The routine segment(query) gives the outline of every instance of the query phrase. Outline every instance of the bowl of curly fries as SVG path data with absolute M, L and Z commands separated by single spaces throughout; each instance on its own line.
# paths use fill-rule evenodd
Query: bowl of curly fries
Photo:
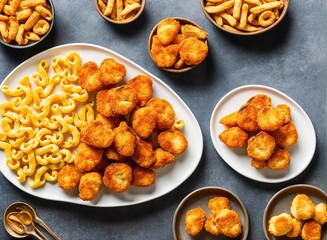
M 290 0 L 201 0 L 201 4 L 203 11 L 210 22 L 220 29 L 227 32 L 238 35 L 256 35 L 267 31 L 275 27 L 279 23 L 280 23 L 286 14 Z
M 94 0 L 94 3 L 98 12 L 101 16 L 102 17 L 109 22 L 116 24 L 126 24 L 134 21 L 140 16 L 144 9 L 145 8 L 146 0 Z

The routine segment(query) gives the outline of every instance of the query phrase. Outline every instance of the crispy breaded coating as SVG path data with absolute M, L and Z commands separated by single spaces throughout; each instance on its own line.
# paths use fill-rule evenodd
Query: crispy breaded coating
M 110 165 L 106 167 L 103 178 L 103 184 L 110 190 L 114 192 L 122 192 L 126 191 L 129 187 L 131 183 L 132 179 L 132 168 L 128 165 L 124 163 L 111 163 Z
M 137 135 L 140 137 L 145 138 L 149 137 L 149 136 L 155 128 L 156 126 L 157 118 L 158 114 L 157 113 L 154 109 L 153 107 L 146 106 L 137 109 L 133 111 L 130 117 L 130 120 L 132 127 Z
M 205 210 L 199 207 L 187 211 L 185 215 L 185 229 L 189 235 L 194 236 L 198 234 L 203 228 L 206 218 L 206 214 Z
M 154 162 L 151 166 L 151 168 L 155 169 L 162 168 L 167 165 L 174 162 L 175 160 L 175 156 L 167 151 L 164 150 L 160 148 L 158 148 L 154 150 L 154 157 L 155 161 Z
M 311 221 L 306 221 L 303 226 L 301 232 L 301 238 L 304 240 L 320 240 L 321 238 L 321 225 L 317 222 L 313 220 L 309 220 Z
M 160 147 L 157 140 L 158 136 L 159 135 L 161 131 L 157 129 L 154 129 L 153 131 L 147 139 L 147 142 L 148 140 L 151 144 L 154 150 L 155 149 L 160 148 Z
M 250 165 L 255 168 L 258 169 L 263 169 L 266 165 L 266 161 L 258 161 L 254 159 L 251 159 Z
M 216 224 L 215 218 L 214 214 L 210 214 L 206 219 L 204 226 L 205 230 L 211 234 L 214 235 L 219 235 L 220 233 L 220 232 Z
M 197 65 L 201 63 L 206 57 L 208 53 L 208 48 L 207 44 L 200 40 L 194 37 L 188 37 L 180 43 L 178 47 L 180 59 L 187 65 Z
M 120 122 L 125 120 L 125 117 L 122 115 L 120 115 L 116 117 L 107 117 L 101 114 L 97 114 L 96 119 L 94 120 L 100 121 L 105 125 L 106 125 L 111 129 L 113 129 L 119 126 Z
M 305 220 L 309 219 L 313 217 L 315 213 L 315 206 L 314 204 L 308 195 L 304 194 L 297 194 L 293 199 L 291 203 L 290 211 L 293 216 L 301 220 Z
M 252 137 L 248 140 L 247 152 L 248 156 L 258 161 L 263 161 L 268 160 L 274 151 L 275 147 L 276 147 L 275 140 L 272 136 L 267 133 L 263 131 L 261 131 L 256 135 Z
M 153 91 L 152 85 L 153 83 L 151 78 L 147 75 L 137 75 L 137 76 L 130 80 L 126 83 L 126 86 L 132 87 L 135 91 L 137 96 L 138 101 L 137 105 L 141 107 L 145 105 L 150 98 L 152 97 Z
M 262 94 L 257 94 L 249 99 L 246 104 L 249 105 L 257 107 L 259 109 L 265 108 L 266 107 L 270 107 L 271 105 L 271 99 L 268 95 Z
M 257 118 L 258 108 L 254 106 L 250 105 L 245 105 L 239 110 L 236 116 L 236 120 L 239 127 L 243 129 L 244 131 L 249 132 L 255 132 L 260 130 L 260 129 L 257 122 Z
M 126 157 L 121 155 L 111 146 L 109 147 L 105 150 L 105 156 L 109 159 L 115 161 L 120 162 L 124 161 L 125 158 Z
M 80 142 L 80 143 L 77 148 L 76 153 L 75 164 L 78 170 L 83 173 L 92 170 L 101 160 L 103 152 L 103 150 L 86 144 L 87 143 Z
M 94 62 L 90 61 L 85 63 L 78 68 L 77 75 L 79 79 L 79 85 L 83 88 L 88 92 L 98 91 L 102 89 L 103 88 L 103 84 L 101 80 L 100 79 L 98 71 L 98 65 Z
M 182 132 L 178 131 L 171 130 L 167 130 L 162 132 L 158 135 L 158 142 L 160 147 L 164 150 L 169 152 L 174 155 L 177 155 L 182 153 L 187 149 L 188 145 L 188 141 Z
M 58 173 L 58 187 L 63 189 L 64 190 L 70 190 L 76 187 L 79 183 L 81 176 L 81 174 L 76 170 L 74 166 L 70 165 L 65 165 Z
M 220 119 L 219 123 L 223 124 L 228 127 L 233 127 L 238 126 L 237 121 L 237 116 L 238 112 L 237 111 L 226 115 Z
M 89 145 L 100 148 L 105 148 L 109 147 L 112 143 L 114 139 L 115 136 L 113 132 L 109 126 L 104 124 L 101 121 L 95 120 L 92 121 L 87 123 L 82 129 L 80 133 L 81 139 L 81 141 Z
M 289 106 L 285 104 L 280 104 L 276 106 L 277 107 L 275 108 L 283 114 L 285 119 L 284 124 L 290 123 L 291 121 L 291 110 Z
M 322 225 L 326 223 L 327 221 L 327 207 L 326 203 L 320 203 L 316 205 L 315 208 L 314 220 L 320 224 Z
M 172 40 L 172 44 L 179 44 L 184 40 L 187 38 L 185 36 L 181 34 L 177 34 L 173 41 Z
M 115 114 L 121 115 L 125 115 L 131 112 L 136 105 L 138 100 L 137 97 L 136 93 L 133 88 L 126 86 L 123 85 L 115 88 L 109 91 L 109 95 L 108 97 L 110 106 L 112 110 Z
M 166 45 L 170 44 L 179 32 L 181 27 L 180 24 L 180 22 L 172 18 L 167 18 L 160 21 L 157 26 L 157 33 L 159 40 L 160 41 L 162 45 Z
M 207 32 L 206 32 L 198 27 L 190 24 L 185 24 L 181 26 L 181 32 L 183 36 L 188 37 L 193 37 L 204 40 L 205 39 L 206 39 L 208 35 Z
M 104 172 L 106 167 L 110 164 L 110 160 L 103 154 L 101 159 L 99 163 L 90 171 L 94 172 L 98 172 L 103 175 Z
M 125 65 L 122 64 L 116 61 L 115 59 L 111 58 L 105 58 L 100 65 L 99 70 L 99 76 L 104 85 L 106 86 L 119 83 L 126 75 L 127 71 Z
M 289 165 L 290 161 L 290 154 L 287 150 L 279 148 L 276 148 L 272 155 L 270 157 L 266 162 L 266 166 L 270 169 L 275 170 L 281 170 L 285 168 Z
M 228 209 L 222 209 L 216 213 L 216 225 L 220 232 L 224 235 L 228 237 L 234 238 L 238 236 L 241 232 L 242 230 L 242 226 L 241 221 L 238 214 L 234 210 Z
M 232 148 L 240 148 L 246 145 L 246 144 L 248 140 L 248 134 L 239 127 L 237 125 L 236 127 L 232 127 L 224 130 L 223 132 L 218 135 L 219 139 L 229 147 Z
M 117 152 L 118 153 L 123 156 L 133 156 L 136 145 L 136 138 L 125 121 L 122 121 L 117 128 L 113 129 L 115 136 L 113 143 L 113 146 Z
M 284 148 L 289 147 L 297 143 L 298 135 L 297 129 L 295 125 L 292 123 L 288 123 L 290 124 L 286 124 L 277 130 L 273 132 L 271 132 L 271 134 L 275 139 L 277 146 Z
M 81 177 L 79 185 L 79 196 L 82 200 L 87 201 L 94 200 L 101 189 L 102 185 L 102 178 L 100 173 L 96 172 L 88 172 L 90 173 L 86 173 Z
M 154 154 L 151 143 L 144 140 L 138 137 L 137 137 L 136 141 L 136 145 L 134 153 L 131 157 L 138 165 L 145 168 L 149 168 L 154 162 L 155 161 Z
M 300 235 L 303 224 L 303 221 L 296 218 L 293 218 L 292 221 L 292 228 L 286 235 L 287 237 L 294 238 L 298 237 Z
M 218 212 L 222 209 L 230 209 L 230 206 L 229 199 L 225 197 L 221 196 L 217 196 L 210 199 L 208 203 L 208 207 L 213 214 Z
M 109 90 L 102 90 L 98 92 L 97 91 L 96 100 L 96 111 L 102 115 L 106 117 L 114 117 L 118 115 L 114 113 L 111 108 L 109 100 L 109 92 L 113 90 L 111 89 Z
M 172 125 L 174 124 L 175 118 L 175 112 L 171 104 L 166 100 L 161 98 L 155 97 L 151 99 L 150 99 L 146 105 L 151 107 L 156 111 L 158 115 L 157 117 L 156 128 L 160 130 L 166 130 L 171 129 Z
M 140 167 L 141 166 L 134 166 L 132 170 L 132 185 L 139 187 L 147 187 L 155 183 L 155 172 L 153 169 Z
M 151 51 L 151 55 L 154 61 L 158 67 L 164 68 L 168 68 L 172 67 L 175 63 L 177 59 L 178 55 L 178 44 L 171 44 L 167 46 L 162 45 L 157 35 L 152 36 Z
M 281 236 L 287 234 L 293 228 L 292 219 L 291 215 L 287 213 L 283 213 L 278 215 L 270 218 L 269 223 L 268 229 L 269 233 L 275 236 Z
M 261 109 L 260 109 L 257 114 L 257 121 L 259 126 L 261 130 L 268 131 L 274 131 L 278 129 L 283 125 L 285 121 L 285 117 L 283 113 L 275 108 L 273 107 L 266 107 Z

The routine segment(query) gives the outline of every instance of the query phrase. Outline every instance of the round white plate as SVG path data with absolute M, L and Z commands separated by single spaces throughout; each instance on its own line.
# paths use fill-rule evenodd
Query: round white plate
M 157 198 L 173 190 L 185 181 L 195 170 L 201 158 L 203 149 L 203 136 L 199 124 L 191 111 L 179 96 L 168 86 L 162 81 L 133 62 L 122 56 L 108 49 L 99 46 L 88 44 L 68 44 L 52 48 L 36 55 L 21 64 L 10 73 L 2 83 L 7 85 L 11 88 L 16 87 L 20 79 L 26 75 L 30 76 L 36 72 L 36 65 L 40 60 L 45 59 L 50 62 L 53 57 L 57 55 L 65 56 L 70 52 L 75 51 L 80 54 L 83 62 L 89 61 L 93 61 L 100 64 L 104 58 L 112 57 L 126 66 L 127 72 L 126 80 L 130 79 L 138 74 L 147 74 L 153 79 L 153 96 L 161 97 L 169 101 L 172 105 L 176 113 L 176 119 L 183 119 L 185 123 L 185 127 L 183 132 L 188 140 L 188 148 L 183 154 L 176 156 L 175 163 L 156 171 L 156 181 L 154 185 L 150 187 L 144 188 L 131 187 L 126 192 L 120 193 L 113 193 L 103 187 L 98 197 L 92 201 L 83 201 L 79 199 L 77 190 L 71 191 L 64 191 L 55 184 L 48 183 L 43 187 L 36 189 L 30 188 L 28 184 L 22 184 L 17 181 L 15 173 L 6 167 L 5 155 L 3 151 L 0 151 L 0 168 L 3 175 L 13 184 L 20 189 L 32 195 L 46 199 L 99 207 L 117 207 L 137 204 Z M 5 101 L 6 97 L 0 92 L 0 101 Z M 5 181 L 0 184 L 6 184 Z
M 217 104 L 213 110 L 210 122 L 210 132 L 212 141 L 216 150 L 220 156 L 229 166 L 242 175 L 251 179 L 262 182 L 275 183 L 287 181 L 297 176 L 304 171 L 311 161 L 315 152 L 316 144 L 316 137 L 314 128 L 309 118 L 302 108 L 292 99 L 283 93 L 275 89 L 266 86 L 258 85 L 247 85 L 235 89 L 226 94 Z M 230 148 L 220 141 L 218 136 L 226 127 L 218 121 L 224 116 L 235 111 L 250 98 L 255 95 L 260 93 L 270 95 L 273 107 L 279 104 L 287 104 L 291 109 L 292 122 L 296 125 L 298 133 L 298 141 L 294 146 L 287 148 L 291 155 L 291 163 L 287 168 L 278 171 L 265 168 L 258 170 L 251 166 L 250 163 L 251 159 L 247 156 L 245 148 L 237 149 Z

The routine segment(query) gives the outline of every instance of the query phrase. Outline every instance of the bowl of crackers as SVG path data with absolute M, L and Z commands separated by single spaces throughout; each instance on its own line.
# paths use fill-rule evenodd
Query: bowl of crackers
M 154 26 L 149 36 L 148 43 L 148 49 L 150 57 L 156 66 L 166 71 L 179 73 L 180 72 L 184 72 L 192 69 L 200 64 L 206 58 L 208 51 L 207 32 L 202 29 L 199 25 L 192 21 L 184 18 L 177 18 L 167 18 L 162 20 Z
M 130 23 L 134 21 L 140 16 L 144 9 L 145 8 L 146 0 L 94 0 L 94 3 L 98 12 L 102 18 L 103 18 L 109 22 L 116 24 L 125 24 Z
M 5 45 L 14 48 L 26 48 L 31 47 L 39 43 L 47 37 L 53 27 L 54 23 L 55 10 L 52 0 L 23 0 L 21 1 L 0 1 L 0 42 Z
M 280 23 L 285 16 L 288 9 L 289 0 L 201 0 L 201 5 L 204 13 L 210 22 L 223 31 L 238 35 L 256 35 L 267 31 L 275 27 L 279 23 Z

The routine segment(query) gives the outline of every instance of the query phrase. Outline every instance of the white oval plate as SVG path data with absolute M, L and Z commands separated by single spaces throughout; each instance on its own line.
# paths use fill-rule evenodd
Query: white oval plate
M 273 183 L 277 183 L 287 181 L 297 176 L 304 171 L 311 161 L 313 157 L 316 147 L 316 138 L 315 131 L 310 119 L 301 107 L 292 99 L 283 93 L 270 87 L 259 85 L 247 85 L 235 89 L 226 94 L 217 104 L 213 110 L 210 122 L 210 132 L 213 145 L 220 156 L 229 166 L 242 175 L 249 178 L 260 182 Z M 226 127 L 218 122 L 224 116 L 235 111 L 250 98 L 255 95 L 261 93 L 266 94 L 270 96 L 272 101 L 272 106 L 276 106 L 278 104 L 287 104 L 291 109 L 292 122 L 296 125 L 298 133 L 298 141 L 294 146 L 287 148 L 291 155 L 291 163 L 287 168 L 277 171 L 266 168 L 259 170 L 256 169 L 250 165 L 250 158 L 247 156 L 245 148 L 237 149 L 231 149 L 219 140 L 218 136 Z
M 36 72 L 36 65 L 40 60 L 45 59 L 50 62 L 53 57 L 57 55 L 65 56 L 70 52 L 75 51 L 80 54 L 83 62 L 89 61 L 93 61 L 99 64 L 105 58 L 111 57 L 124 64 L 127 70 L 127 75 L 124 79 L 130 79 L 138 74 L 147 74 L 153 79 L 153 96 L 161 97 L 169 101 L 172 105 L 176 113 L 176 119 L 182 119 L 186 122 L 183 132 L 188 140 L 188 149 L 182 154 L 176 157 L 175 163 L 156 171 L 156 181 L 154 185 L 150 187 L 144 188 L 131 187 L 125 192 L 117 194 L 111 192 L 103 187 L 98 197 L 92 201 L 83 201 L 79 199 L 77 190 L 71 191 L 63 191 L 55 184 L 47 183 L 45 186 L 38 189 L 32 189 L 26 184 L 22 184 L 17 181 L 15 173 L 6 166 L 5 155 L 3 151 L 0 151 L 0 169 L 4 176 L 13 184 L 20 189 L 32 195 L 46 199 L 99 207 L 117 207 L 137 204 L 157 198 L 175 189 L 181 184 L 193 173 L 201 159 L 203 148 L 203 136 L 199 124 L 191 111 L 179 96 L 168 86 L 162 81 L 133 62 L 122 56 L 108 49 L 96 45 L 86 44 L 68 44 L 52 48 L 36 55 L 22 63 L 11 72 L 2 83 L 7 85 L 12 88 L 16 87 L 20 79 L 26 75 L 30 76 Z M 5 101 L 6 97 L 0 92 L 0 101 Z

